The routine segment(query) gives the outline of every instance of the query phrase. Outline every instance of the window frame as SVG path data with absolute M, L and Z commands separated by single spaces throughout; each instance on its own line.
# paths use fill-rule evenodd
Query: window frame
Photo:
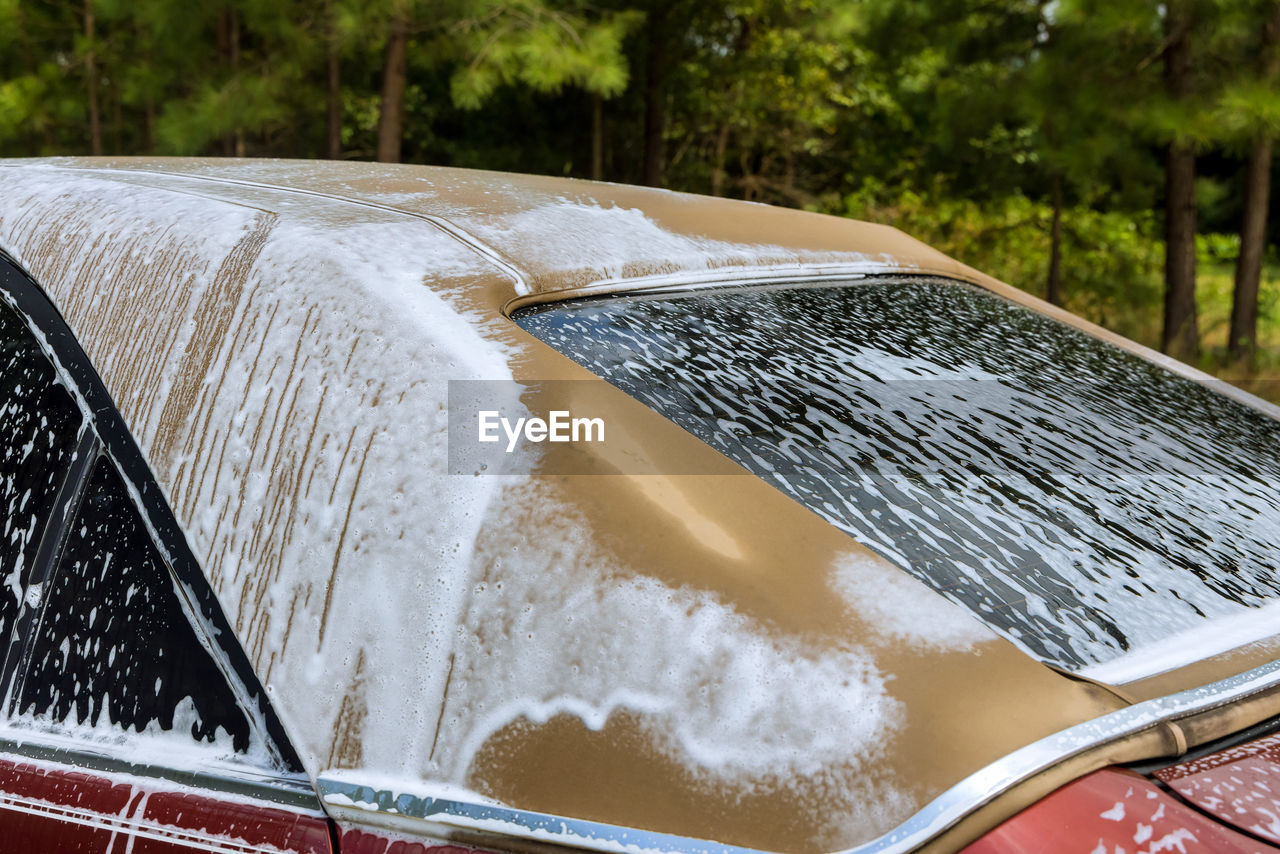
M 99 457 L 107 457 L 127 486 L 133 506 L 168 570 L 182 608 L 200 644 L 206 648 L 247 719 L 270 753 L 275 769 L 219 764 L 212 771 L 232 789 L 260 795 L 274 791 L 273 801 L 289 791 L 314 795 L 301 761 L 208 582 L 143 455 L 103 383 L 60 312 L 19 261 L 0 248 L 0 298 L 25 322 L 80 404 L 85 418 L 78 435 L 76 456 L 66 472 L 50 520 L 46 523 L 28 584 L 48 580 L 75 519 L 75 512 Z M 21 743 L 0 736 L 0 752 L 64 762 L 74 753 L 74 764 L 109 771 L 139 772 L 139 766 L 97 743 L 68 748 L 62 739 L 42 745 L 39 731 L 23 732 Z M 0 695 L 5 698 L 2 718 L 11 720 L 21 668 L 30 653 L 42 608 L 21 608 L 0 667 Z M 166 767 L 163 777 L 206 776 L 202 767 L 175 775 Z

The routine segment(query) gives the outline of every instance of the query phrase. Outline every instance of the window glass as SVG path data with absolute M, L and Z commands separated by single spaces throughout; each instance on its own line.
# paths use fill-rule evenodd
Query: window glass
M 42 616 L 34 635 L 18 698 L 19 713 L 62 724 L 136 731 L 189 731 L 192 738 L 245 752 L 250 744 L 250 726 L 225 678 L 188 619 L 172 575 L 144 525 L 113 463 L 104 456 L 97 460 L 54 573 L 42 590 Z
M 728 289 L 681 295 L 620 297 L 560 303 L 519 313 L 519 325 L 672 420 L 957 602 L 1040 658 L 1072 669 L 1113 660 L 1123 652 L 1280 599 L 1280 422 L 1125 351 L 980 289 L 944 280 L 883 277 L 833 286 Z
M 0 505 L 4 513 L 0 538 L 0 636 L 6 640 L 0 647 L 0 660 L 6 650 L 36 554 L 63 481 L 68 472 L 82 420 L 79 408 L 25 322 L 6 304 L 0 301 Z

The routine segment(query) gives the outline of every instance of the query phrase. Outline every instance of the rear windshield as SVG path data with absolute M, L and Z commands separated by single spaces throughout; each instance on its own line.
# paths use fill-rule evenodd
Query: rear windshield
M 640 295 L 565 302 L 523 311 L 515 319 L 526 330 L 667 417 L 954 601 L 1040 659 L 1078 671 L 1227 616 L 1250 612 L 1280 597 L 1280 422 L 1155 364 L 975 287 L 941 279 L 876 278 L 831 285 L 714 290 L 682 295 Z

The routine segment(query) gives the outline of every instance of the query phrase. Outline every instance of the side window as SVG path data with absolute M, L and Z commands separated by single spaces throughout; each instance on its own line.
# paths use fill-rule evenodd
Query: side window
M 0 645 L 0 660 L 5 654 L 44 535 L 72 461 L 83 419 L 71 392 L 60 382 L 54 367 L 23 320 L 7 305 L 0 301 L 0 505 L 4 513 L 0 526 L 0 632 L 6 643 Z
M 97 458 L 53 572 L 40 590 L 40 615 L 29 646 L 17 695 L 17 712 L 41 721 L 139 732 L 188 731 L 192 738 L 242 752 L 249 748 L 251 727 L 223 675 L 191 623 L 170 570 L 153 541 L 114 463 L 104 455 Z
M 176 739 L 210 747 L 209 759 L 242 761 L 294 773 L 302 767 L 168 510 L 159 500 L 145 463 L 104 388 L 57 313 L 34 284 L 0 253 L 0 482 L 0 697 L 0 728 L 16 729 L 19 742 L 41 731 L 85 743 L 92 753 L 112 744 L 133 752 L 136 738 L 165 733 L 166 744 L 182 747 Z M 67 372 L 58 369 L 49 349 L 53 347 Z M 150 484 L 150 504 L 137 494 Z

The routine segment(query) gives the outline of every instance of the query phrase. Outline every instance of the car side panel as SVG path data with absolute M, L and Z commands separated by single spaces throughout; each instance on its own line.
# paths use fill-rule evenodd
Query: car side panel
M 1225 823 L 1280 845 L 1280 732 L 1202 757 L 1155 771 L 1153 775 L 1191 803 Z
M 234 852 L 238 854 L 332 854 L 327 818 L 317 814 L 297 811 L 244 797 L 219 798 L 180 791 L 178 785 L 129 777 L 114 777 L 56 766 L 0 759 L 0 852 L 100 852 L 104 854 L 186 854 L 190 852 Z
M 965 849 L 965 854 L 1117 854 L 1121 852 L 1178 852 L 1182 854 L 1275 854 L 1280 850 L 1232 830 L 1197 812 L 1141 776 L 1123 769 L 1102 769 L 1069 784 L 1011 818 Z
M 52 773 L 48 769 L 0 759 L 0 851 L 109 852 L 115 838 L 120 835 L 116 827 L 124 822 L 136 806 L 133 787 L 81 772 Z

